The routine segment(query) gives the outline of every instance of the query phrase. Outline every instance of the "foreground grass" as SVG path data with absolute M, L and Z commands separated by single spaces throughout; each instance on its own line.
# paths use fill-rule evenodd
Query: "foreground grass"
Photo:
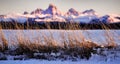
M 106 25 L 98 25 L 94 24 L 94 26 L 88 25 L 82 25 L 75 23 L 44 23 L 40 24 L 38 23 L 26 24 L 28 23 L 23 24 L 15 23 L 7 23 L 1 22 L 0 25 L 0 56 L 0 60 L 5 60 L 9 59 L 6 57 L 10 56 L 14 56 L 13 60 L 26 59 L 32 58 L 41 59 L 53 60 L 60 59 L 65 60 L 72 59 L 70 60 L 84 59 L 88 59 L 94 54 L 105 56 L 107 54 L 103 54 L 104 50 L 107 49 L 107 50 L 112 49 L 114 49 L 119 46 L 114 42 L 114 38 L 111 37 L 113 37 L 111 33 L 109 33 L 109 28 L 110 30 L 109 24 L 107 28 Z M 105 46 L 104 44 L 102 45 L 97 44 L 89 40 L 90 41 L 86 41 L 85 38 L 81 32 L 78 36 L 80 37 L 77 37 L 69 34 L 68 35 L 64 35 L 64 33 L 61 33 L 61 37 L 58 38 L 62 38 L 62 41 L 60 45 L 59 42 L 55 41 L 55 40 L 52 33 L 50 33 L 50 36 L 45 36 L 47 35 L 43 34 L 42 38 L 36 38 L 36 41 L 32 41 L 28 38 L 29 39 L 23 38 L 25 37 L 20 35 L 20 34 L 24 35 L 24 33 L 22 31 L 18 33 L 17 37 L 16 35 L 17 42 L 13 41 L 10 46 L 8 42 L 8 41 L 3 32 L 2 31 L 3 28 L 8 29 L 39 29 L 43 29 L 47 28 L 48 30 L 51 29 L 71 29 L 75 30 L 76 29 L 90 29 L 94 28 L 107 29 L 105 33 L 106 40 L 107 44 Z M 116 26 L 113 27 L 117 28 Z M 67 36 L 67 38 L 64 37 Z M 100 51 L 97 50 L 100 49 Z M 18 57 L 19 56 L 21 57 Z
M 120 49 L 118 45 L 114 42 L 114 39 L 110 36 L 109 31 L 107 31 L 105 32 L 106 40 L 109 43 L 105 45 L 106 44 L 100 45 L 95 43 L 91 41 L 86 41 L 83 35 L 82 36 L 82 32 L 79 36 L 78 34 L 79 38 L 75 36 L 71 36 L 70 34 L 68 35 L 63 35 L 65 34 L 61 33 L 62 42 L 60 45 L 58 41 L 57 43 L 53 37 L 53 36 L 52 32 L 49 37 L 45 35 L 42 36 L 43 39 L 44 39 L 44 43 L 43 41 L 41 38 L 36 38 L 37 41 L 31 41 L 30 39 L 26 39 L 22 36 L 19 34 L 25 34 L 22 32 L 18 33 L 18 36 L 16 36 L 17 42 L 10 43 L 13 45 L 9 45 L 8 41 L 4 35 L 4 34 L 1 29 L 0 34 L 0 60 L 9 60 L 7 59 L 18 60 L 29 59 L 33 58 L 37 59 L 54 60 L 60 59 L 63 60 L 70 60 L 77 61 L 79 59 L 88 59 L 86 60 L 90 59 L 93 54 L 95 55 L 96 54 L 102 56 L 107 57 L 108 54 L 103 52 L 111 52 L 111 51 L 113 52 L 109 54 L 114 54 L 113 57 L 114 57 L 118 56 L 114 53 Z M 9 56 L 11 57 L 13 58 L 9 58 Z M 64 37 L 67 36 L 67 38 Z

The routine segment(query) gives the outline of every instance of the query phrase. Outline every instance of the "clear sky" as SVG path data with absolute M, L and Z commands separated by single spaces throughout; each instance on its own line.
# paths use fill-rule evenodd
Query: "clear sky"
M 64 12 L 68 12 L 66 11 L 71 8 L 77 9 L 76 10 L 81 12 L 87 9 L 93 9 L 100 14 L 109 14 L 113 13 L 116 14 L 120 14 L 120 0 L 0 0 L 0 14 L 6 14 L 11 12 L 15 12 L 22 13 L 25 11 L 32 12 L 30 11 L 37 9 L 35 8 L 39 8 L 46 9 L 50 3 L 52 3 L 56 5 L 58 9 Z

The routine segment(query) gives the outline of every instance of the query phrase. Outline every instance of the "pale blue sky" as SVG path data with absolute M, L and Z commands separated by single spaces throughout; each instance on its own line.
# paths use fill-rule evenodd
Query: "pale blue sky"
M 50 3 L 52 3 L 56 5 L 58 9 L 64 12 L 68 12 L 66 11 L 71 8 L 77 9 L 76 10 L 81 12 L 87 9 L 93 9 L 100 14 L 112 14 L 110 13 L 120 14 L 120 0 L 0 0 L 0 14 L 6 14 L 10 12 L 14 12 L 23 13 L 25 11 L 32 12 L 30 11 L 37 9 L 35 8 L 39 8 L 46 9 Z

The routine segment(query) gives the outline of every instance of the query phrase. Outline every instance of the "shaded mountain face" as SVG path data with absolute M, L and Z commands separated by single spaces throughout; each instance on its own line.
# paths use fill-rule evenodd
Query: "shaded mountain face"
M 101 17 L 100 20 L 101 21 L 104 23 L 107 23 L 108 22 L 108 18 L 111 17 L 109 15 L 105 15 Z
M 47 22 L 56 21 L 61 22 L 65 21 L 66 22 L 72 22 L 70 21 L 75 22 L 90 23 L 99 23 L 98 21 L 102 22 L 103 23 L 109 23 L 120 22 L 120 15 L 105 15 L 101 16 L 97 14 L 95 10 L 92 9 L 86 10 L 82 12 L 77 11 L 73 8 L 71 8 L 65 13 L 61 12 L 54 4 L 49 4 L 48 8 L 44 10 L 40 8 L 38 8 L 31 12 L 30 13 L 26 11 L 22 14 L 15 13 L 13 14 L 8 14 L 4 16 L 2 16 L 4 15 L 0 16 L 0 21 L 14 21 L 12 20 L 20 22 L 24 21 L 23 23 L 29 19 L 31 20 L 29 21 L 44 22 L 42 21 Z

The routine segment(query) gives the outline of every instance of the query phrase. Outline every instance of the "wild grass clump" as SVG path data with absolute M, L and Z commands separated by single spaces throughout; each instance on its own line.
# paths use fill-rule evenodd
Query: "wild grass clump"
M 58 45 L 54 46 L 55 45 L 51 45 L 47 44 L 49 45 L 45 44 L 47 45 L 43 45 L 36 43 L 31 43 L 27 42 L 29 43 L 21 43 L 18 45 L 18 49 L 17 47 L 14 51 L 13 49 L 14 55 L 21 55 L 25 54 L 28 55 L 29 58 L 36 58 L 36 55 L 33 54 L 38 53 L 43 54 L 41 55 L 37 55 L 37 58 L 42 56 L 43 57 L 44 56 L 43 60 L 46 56 L 46 58 L 47 60 L 50 55 L 51 57 L 52 52 L 54 55 L 55 53 L 54 58 L 61 58 L 63 55 L 63 58 L 64 60 L 66 58 L 67 60 L 67 58 L 72 56 L 73 58 L 75 55 L 76 58 L 89 59 L 91 57 L 91 53 L 94 52 L 93 48 L 99 46 L 97 45 L 96 45 L 93 43 L 92 42 L 87 44 L 87 45 L 86 45 L 82 43 L 78 45 L 72 45 L 74 46 L 68 45 L 67 48 L 65 44 L 63 47 L 62 47 Z M 90 45 L 92 44 L 96 46 L 91 47 L 87 47 L 85 46 Z M 59 53 L 59 56 L 55 55 L 58 53 Z M 66 57 L 64 57 L 64 56 L 68 56 Z
M 0 28 L 0 43 L 1 41 L 0 46 L 1 51 L 9 50 L 8 49 L 8 43 L 2 31 L 1 30 Z

